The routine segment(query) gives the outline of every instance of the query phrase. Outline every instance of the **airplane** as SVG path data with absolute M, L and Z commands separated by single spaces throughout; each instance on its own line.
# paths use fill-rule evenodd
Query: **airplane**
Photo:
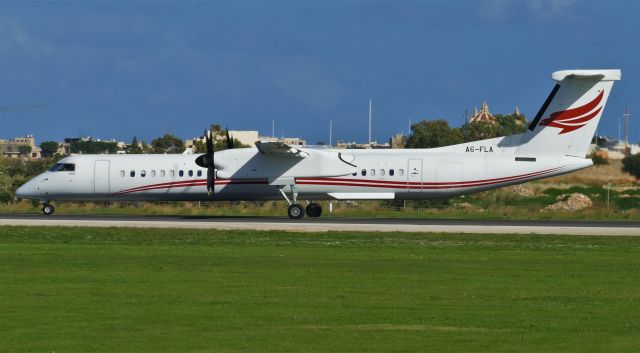
M 205 131 L 206 153 L 198 155 L 105 155 L 74 155 L 62 159 L 45 172 L 28 181 L 17 190 L 17 198 L 37 200 L 42 204 L 42 214 L 51 215 L 54 211 L 51 200 L 78 201 L 187 201 L 286 200 L 289 206 L 287 211 L 289 218 L 320 217 L 323 211 L 317 200 L 411 200 L 454 197 L 560 175 L 589 167 L 594 163 L 586 155 L 614 82 L 621 79 L 621 70 L 565 70 L 552 73 L 551 78 L 557 83 L 524 133 L 435 148 L 421 149 L 323 149 L 293 146 L 284 143 L 256 141 L 255 148 L 231 148 L 215 152 L 212 131 Z M 227 144 L 233 145 L 227 130 Z M 306 208 L 300 202 L 301 198 L 307 202 Z

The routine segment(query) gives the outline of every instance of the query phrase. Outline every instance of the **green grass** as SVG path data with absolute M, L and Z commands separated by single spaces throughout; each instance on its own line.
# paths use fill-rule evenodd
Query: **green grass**
M 365 233 L 296 233 L 223 231 L 20 227 L 0 227 L 0 352 L 463 352 L 636 352 L 640 350 L 640 238 L 622 237 L 520 236 Z

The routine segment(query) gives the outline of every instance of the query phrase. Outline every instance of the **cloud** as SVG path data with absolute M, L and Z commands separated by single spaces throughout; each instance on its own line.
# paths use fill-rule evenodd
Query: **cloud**
M 559 18 L 565 18 L 572 12 L 571 10 L 576 1 L 574 0 L 527 0 L 526 5 L 529 13 L 532 17 L 543 20 L 551 20 Z
M 479 2 L 479 13 L 491 20 L 497 20 L 517 17 L 523 15 L 539 21 L 547 21 L 562 18 L 569 18 L 569 15 L 575 15 L 573 8 L 576 0 L 491 0 Z
M 26 28 L 17 22 L 6 18 L 0 18 L 0 51 L 9 53 L 18 52 L 25 53 L 32 56 L 36 56 L 48 53 L 51 49 L 50 47 L 39 40 L 28 32 Z

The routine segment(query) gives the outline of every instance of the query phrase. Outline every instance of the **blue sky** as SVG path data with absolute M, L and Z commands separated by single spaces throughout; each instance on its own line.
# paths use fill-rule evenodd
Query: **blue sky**
M 552 71 L 570 68 L 622 68 L 623 80 L 615 85 L 598 132 L 617 137 L 620 114 L 628 104 L 632 112 L 631 141 L 638 141 L 640 129 L 639 73 L 640 30 L 635 22 L 640 6 L 634 1 L 515 0 L 464 1 L 244 1 L 93 1 L 1 2 L 0 11 L 0 138 L 34 133 L 38 141 L 85 135 L 129 141 L 135 135 L 147 141 L 168 131 L 183 138 L 198 136 L 209 123 L 216 122 L 233 129 L 255 129 L 270 135 L 272 118 L 276 120 L 276 134 L 305 137 L 311 143 L 328 140 L 329 120 L 333 120 L 334 139 L 366 141 L 369 97 L 373 100 L 373 136 L 382 142 L 394 133 L 408 130 L 408 120 L 444 118 L 456 127 L 462 123 L 465 109 L 471 111 L 486 99 L 493 113 L 511 113 L 516 105 L 531 119 L 554 84 L 548 77 Z

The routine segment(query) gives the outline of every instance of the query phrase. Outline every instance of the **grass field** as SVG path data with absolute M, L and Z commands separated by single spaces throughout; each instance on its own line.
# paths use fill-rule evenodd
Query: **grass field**
M 523 236 L 361 233 L 298 233 L 123 229 L 1 227 L 0 232 L 0 352 L 440 352 L 639 352 L 640 346 L 640 238 L 619 237 Z

